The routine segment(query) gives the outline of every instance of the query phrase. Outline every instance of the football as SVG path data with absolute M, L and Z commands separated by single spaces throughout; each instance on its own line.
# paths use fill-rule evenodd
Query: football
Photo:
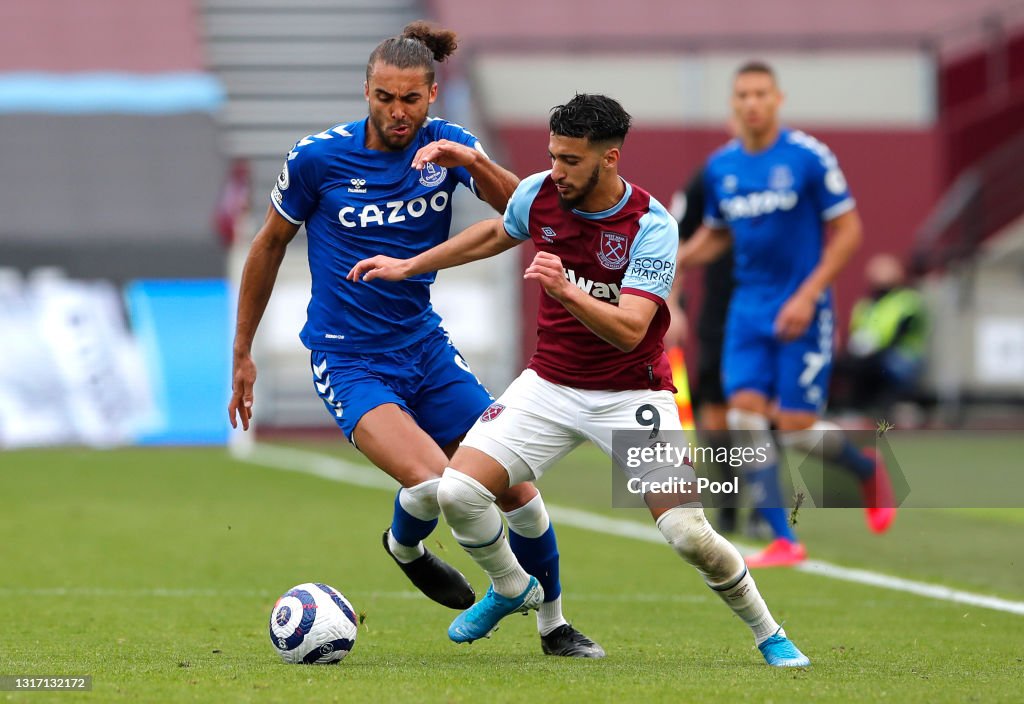
M 290 664 L 329 664 L 339 662 L 346 657 L 354 646 L 358 629 L 358 621 L 352 606 L 338 590 L 321 583 L 305 583 L 292 588 L 278 599 L 271 612 L 269 624 L 270 641 L 284 662 Z

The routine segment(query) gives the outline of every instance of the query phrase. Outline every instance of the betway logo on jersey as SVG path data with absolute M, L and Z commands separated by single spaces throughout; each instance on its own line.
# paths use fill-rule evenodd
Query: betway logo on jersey
M 577 277 L 576 272 L 572 269 L 564 269 L 564 273 L 567 280 L 572 284 L 576 286 L 589 295 L 602 300 L 607 300 L 612 303 L 618 303 L 620 295 L 620 286 L 616 284 L 608 284 L 591 280 L 584 277 Z
M 790 211 L 798 204 L 798 193 L 786 189 L 785 191 L 766 191 L 734 196 L 720 201 L 720 209 L 728 220 L 734 220 L 757 217 L 774 213 L 778 211 Z
M 368 204 L 359 209 L 348 205 L 338 211 L 338 219 L 343 226 L 351 228 L 373 225 L 392 225 L 404 222 L 409 218 L 420 218 L 427 212 L 428 208 L 438 213 L 444 212 L 449 202 L 449 194 L 444 191 L 437 191 L 430 198 L 420 197 L 408 201 L 402 200 L 388 202 L 382 206 L 374 204 Z

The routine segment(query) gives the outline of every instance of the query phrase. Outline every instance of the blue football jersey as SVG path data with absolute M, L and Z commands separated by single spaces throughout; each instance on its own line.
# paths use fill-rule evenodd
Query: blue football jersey
M 784 129 L 773 146 L 758 153 L 747 153 L 739 140 L 733 140 L 710 157 L 705 172 L 705 224 L 716 229 L 729 228 L 733 237 L 736 286 L 732 305 L 777 309 L 795 291 L 820 262 L 824 244 L 824 223 L 853 209 L 855 205 L 835 156 L 825 145 L 800 131 Z M 830 292 L 823 303 L 830 301 Z
M 270 198 L 279 214 L 294 224 L 305 223 L 312 284 L 306 322 L 299 337 L 310 350 L 357 352 L 396 350 L 421 339 L 440 324 L 440 318 L 430 305 L 429 290 L 436 273 L 427 273 L 399 282 L 350 282 L 344 278 L 357 261 L 379 254 L 405 259 L 416 255 L 448 239 L 452 216 L 451 197 L 459 182 L 475 190 L 470 174 L 464 167 L 449 169 L 431 164 L 419 172 L 410 165 L 417 150 L 430 142 L 445 139 L 480 148 L 477 138 L 461 126 L 430 117 L 407 149 L 397 152 L 371 150 L 364 147 L 368 119 L 340 125 L 298 141 L 289 153 Z

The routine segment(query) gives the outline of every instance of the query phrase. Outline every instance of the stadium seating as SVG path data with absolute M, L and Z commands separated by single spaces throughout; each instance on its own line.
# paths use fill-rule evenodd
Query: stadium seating
M 124 281 L 137 276 L 222 276 L 225 252 L 212 234 L 210 220 L 226 168 L 219 149 L 214 114 L 223 99 L 219 84 L 204 72 L 202 45 L 191 0 L 169 0 L 157 3 L 105 0 L 83 3 L 63 0 L 10 4 L 0 25 L 0 160 L 10 177 L 0 193 L 0 211 L 4 212 L 4 235 L 0 240 L 0 262 L 27 270 L 37 266 L 58 265 L 74 276 Z

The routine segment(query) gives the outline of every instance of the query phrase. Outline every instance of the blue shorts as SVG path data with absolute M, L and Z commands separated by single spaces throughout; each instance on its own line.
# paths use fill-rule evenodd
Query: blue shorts
M 437 328 L 424 338 L 403 349 L 376 354 L 353 354 L 313 350 L 311 354 L 314 388 L 329 412 L 349 440 L 362 416 L 380 405 L 393 403 L 409 413 L 417 423 L 439 446 L 443 447 L 464 435 L 493 400 L 441 328 Z
M 723 385 L 727 398 L 742 390 L 756 391 L 777 402 L 780 410 L 822 412 L 826 404 L 833 359 L 834 313 L 830 301 L 819 304 L 808 330 L 798 339 L 788 342 L 777 339 L 773 326 L 778 309 L 767 310 L 733 305 L 730 309 L 726 329 L 722 367 Z

